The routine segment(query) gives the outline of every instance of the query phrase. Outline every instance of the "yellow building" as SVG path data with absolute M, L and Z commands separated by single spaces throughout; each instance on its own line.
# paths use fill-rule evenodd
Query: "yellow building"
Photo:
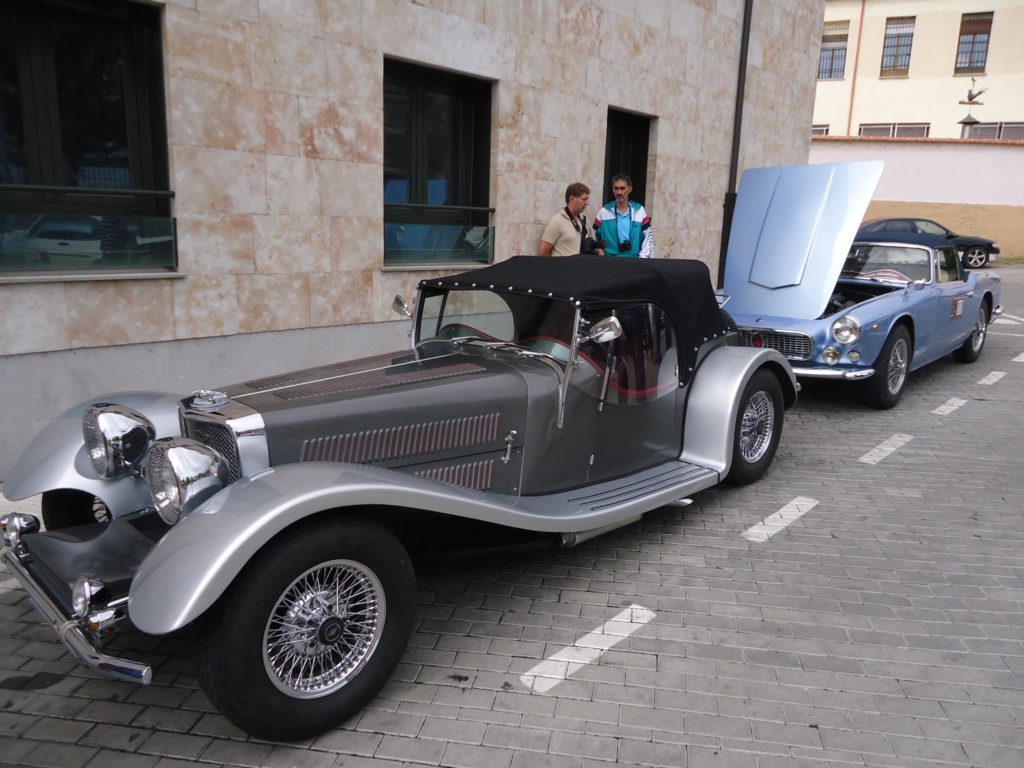
M 1024 28 L 1024 3 L 1019 0 L 827 0 L 813 121 L 815 135 L 954 138 L 1024 139 L 1024 46 L 1020 45 Z M 978 123 L 963 122 L 969 113 Z

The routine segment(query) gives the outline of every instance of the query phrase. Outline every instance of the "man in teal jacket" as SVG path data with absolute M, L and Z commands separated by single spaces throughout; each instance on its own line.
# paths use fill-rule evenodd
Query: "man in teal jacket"
M 594 222 L 595 238 L 604 242 L 604 254 L 617 257 L 640 258 L 653 258 L 654 252 L 653 235 L 650 218 L 641 204 L 628 200 L 632 189 L 631 178 L 623 173 L 612 177 L 612 189 L 615 199 L 602 207 L 598 212 Z

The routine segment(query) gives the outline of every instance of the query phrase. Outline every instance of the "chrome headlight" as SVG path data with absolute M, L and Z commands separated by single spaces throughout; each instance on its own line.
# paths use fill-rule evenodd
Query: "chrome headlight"
M 142 460 L 149 445 L 155 437 L 155 428 L 147 418 L 131 408 L 115 404 L 99 403 L 88 407 L 83 417 L 82 426 L 84 441 L 94 469 L 101 477 L 111 479 L 129 474 Z
M 174 437 L 157 440 L 150 446 L 145 463 L 145 474 L 156 510 L 167 525 L 173 525 L 227 485 L 228 475 L 228 466 L 222 455 L 209 446 L 188 438 Z
M 832 336 L 841 344 L 851 344 L 856 342 L 860 339 L 862 331 L 860 323 L 854 318 L 850 316 L 842 316 L 833 323 L 832 328 Z
M 86 617 L 93 605 L 94 601 L 98 602 L 109 596 L 109 592 L 103 583 L 94 577 L 86 575 L 78 578 L 75 582 L 72 589 L 72 607 L 74 615 L 81 619 Z

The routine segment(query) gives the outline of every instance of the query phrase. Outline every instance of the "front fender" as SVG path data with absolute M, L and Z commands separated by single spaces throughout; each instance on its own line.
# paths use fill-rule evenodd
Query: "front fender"
M 146 483 L 138 478 L 129 477 L 107 480 L 97 475 L 86 452 L 82 431 L 82 416 L 87 407 L 97 402 L 112 402 L 133 408 L 148 418 L 154 425 L 157 437 L 179 436 L 180 432 L 178 413 L 178 396 L 164 393 L 140 392 L 126 392 L 94 398 L 71 407 L 53 420 L 30 442 L 3 481 L 3 493 L 9 500 L 21 500 L 50 490 L 63 489 L 81 490 L 100 498 L 115 517 L 150 505 L 151 499 Z
M 215 602 L 259 550 L 284 529 L 312 515 L 327 510 L 371 506 L 393 506 L 458 515 L 498 522 L 509 510 L 477 492 L 383 468 L 373 466 L 319 462 L 304 462 L 280 466 L 241 480 L 225 488 L 168 531 L 141 564 L 130 588 L 129 613 L 133 624 L 149 634 L 167 634 L 195 620 Z
M 744 388 L 758 370 L 766 367 L 778 378 L 782 387 L 784 403 L 787 408 L 794 404 L 797 398 L 798 386 L 791 367 L 781 353 L 774 349 L 722 346 L 711 351 L 701 364 L 691 383 L 687 401 L 682 460 L 716 469 L 722 477 L 727 475 L 731 467 L 737 411 Z

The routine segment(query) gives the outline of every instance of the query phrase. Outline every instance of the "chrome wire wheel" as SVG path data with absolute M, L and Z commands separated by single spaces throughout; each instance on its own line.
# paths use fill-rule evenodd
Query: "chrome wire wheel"
M 386 602 L 384 590 L 378 577 L 365 566 L 352 560 L 334 560 L 320 564 L 304 572 L 285 589 L 272 610 L 263 635 L 263 661 L 269 678 L 278 689 L 293 698 L 310 699 L 326 696 L 343 687 L 358 674 L 372 655 L 382 636 L 386 618 Z
M 908 353 L 908 346 L 905 338 L 898 338 L 893 345 L 890 355 L 886 376 L 888 390 L 893 395 L 899 393 L 903 386 L 907 375 Z
M 748 462 L 753 463 L 761 459 L 767 450 L 772 438 L 775 414 L 771 397 L 767 392 L 760 390 L 751 395 L 742 416 L 740 430 L 740 452 L 743 459 Z
M 979 309 L 978 315 L 972 331 L 971 340 L 971 345 L 972 349 L 975 353 L 979 353 L 985 341 L 987 330 L 987 312 L 984 303 Z

